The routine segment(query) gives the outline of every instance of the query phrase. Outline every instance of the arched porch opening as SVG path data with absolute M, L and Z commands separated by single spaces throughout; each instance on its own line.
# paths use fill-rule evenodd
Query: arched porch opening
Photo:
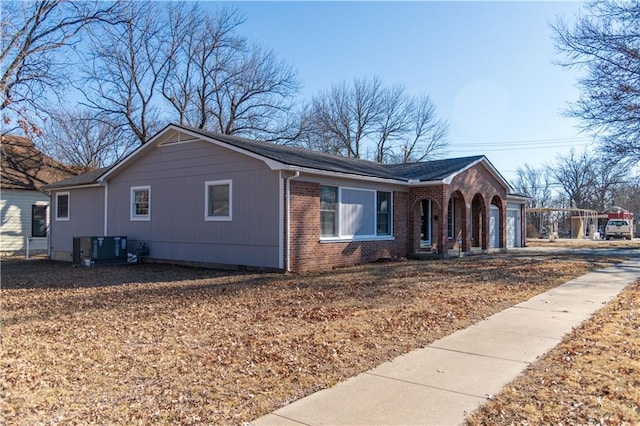
M 469 236 L 467 232 L 468 227 L 467 218 L 467 208 L 463 194 L 459 191 L 455 191 L 450 195 L 447 206 L 446 229 L 446 236 L 448 243 L 448 249 L 457 249 L 465 252 L 469 246 Z
M 494 196 L 491 200 L 489 218 L 489 235 L 488 248 L 501 248 L 505 247 L 505 214 L 506 216 L 504 201 L 498 196 Z
M 442 210 L 440 204 L 437 200 L 430 198 L 421 198 L 415 202 L 412 209 L 414 220 L 414 229 L 413 242 L 414 251 L 420 251 L 439 252 L 438 247 L 438 238 L 441 232 L 440 227 L 442 214 Z
M 487 234 L 487 220 L 486 203 L 484 197 L 478 193 L 473 197 L 471 211 L 471 240 L 470 244 L 472 248 L 477 248 L 486 249 L 488 241 Z

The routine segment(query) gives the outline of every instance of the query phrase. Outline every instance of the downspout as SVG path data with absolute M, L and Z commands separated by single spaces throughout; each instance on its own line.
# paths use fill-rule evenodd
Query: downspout
M 290 181 L 300 176 L 300 172 L 296 171 L 294 175 L 289 177 L 285 178 L 286 186 L 286 195 L 287 203 L 286 207 L 287 213 L 287 224 L 286 228 L 287 232 L 286 253 L 287 253 L 286 266 L 286 272 L 291 272 L 291 257 L 290 253 L 291 247 L 291 231 L 290 226 L 291 222 L 290 218 L 291 208 L 291 199 Z
M 103 231 L 103 236 L 107 236 L 108 234 L 108 183 L 105 182 L 104 187 L 104 215 L 103 224 L 104 228 Z

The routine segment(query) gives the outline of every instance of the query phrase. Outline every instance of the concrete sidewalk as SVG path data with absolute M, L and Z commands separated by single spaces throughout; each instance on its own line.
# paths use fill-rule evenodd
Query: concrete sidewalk
M 588 318 L 627 286 L 640 277 L 640 259 L 637 258 L 609 268 L 589 273 L 496 314 L 466 329 L 461 330 L 420 349 L 408 353 L 328 389 L 323 390 L 295 402 L 252 422 L 254 426 L 275 425 L 453 425 L 462 423 L 466 415 L 515 378 L 531 363 L 558 344 L 565 334 Z

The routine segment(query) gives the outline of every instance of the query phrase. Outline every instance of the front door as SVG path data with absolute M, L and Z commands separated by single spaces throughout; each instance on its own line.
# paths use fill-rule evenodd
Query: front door
M 421 207 L 421 216 L 420 239 L 420 248 L 431 248 L 431 211 L 432 213 L 431 204 L 431 200 L 422 200 L 420 205 Z

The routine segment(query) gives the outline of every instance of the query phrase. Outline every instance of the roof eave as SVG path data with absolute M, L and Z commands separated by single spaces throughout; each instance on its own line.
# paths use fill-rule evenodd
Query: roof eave
M 340 172 L 319 169 L 309 168 L 291 165 L 286 165 L 282 170 L 294 171 L 314 175 L 327 176 L 373 182 L 386 183 L 400 185 L 409 185 L 408 180 L 387 178 L 371 176 Z
M 66 186 L 42 187 L 42 191 L 48 193 L 52 193 L 50 192 L 54 191 L 83 188 L 96 187 L 104 186 L 104 184 L 102 183 L 95 182 L 91 183 L 83 184 L 70 185 Z
M 441 185 L 445 183 L 443 180 L 431 180 L 425 181 L 414 179 L 412 179 L 407 182 L 406 182 L 408 186 L 413 187 L 424 186 Z

